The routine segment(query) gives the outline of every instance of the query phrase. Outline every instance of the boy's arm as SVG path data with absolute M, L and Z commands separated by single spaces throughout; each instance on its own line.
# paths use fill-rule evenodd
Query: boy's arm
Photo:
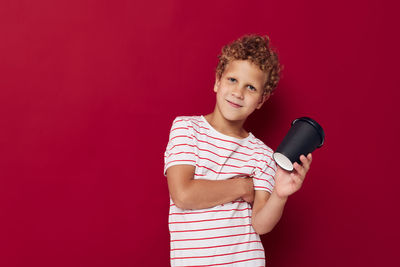
M 252 225 L 255 231 L 256 232 L 261 235 L 270 232 L 279 221 L 282 215 L 283 211 L 287 198 L 281 198 L 274 193 L 274 190 L 271 195 L 268 191 L 258 190 L 255 193 L 254 203 L 252 211 Z
M 253 183 L 251 178 L 233 178 L 226 180 L 216 180 L 194 179 L 195 166 L 190 165 L 177 165 L 167 168 L 167 176 L 169 191 L 172 199 L 176 206 L 182 209 L 201 209 L 213 207 L 222 204 L 241 198 L 248 202 L 253 202 L 254 194 Z
M 306 157 L 302 155 L 300 158 L 302 165 L 294 163 L 294 170 L 292 173 L 285 171 L 279 167 L 275 176 L 275 186 L 272 194 L 265 191 L 256 190 L 252 212 L 252 224 L 255 231 L 259 234 L 264 234 L 270 232 L 278 222 L 282 215 L 284 207 L 289 196 L 300 189 L 311 164 L 312 158 L 311 153 Z

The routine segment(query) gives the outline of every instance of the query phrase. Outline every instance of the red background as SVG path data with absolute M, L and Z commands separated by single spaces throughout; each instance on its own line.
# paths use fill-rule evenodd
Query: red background
M 212 111 L 215 99 L 212 89 L 217 56 L 223 45 L 247 33 L 268 34 L 278 50 L 284 69 L 283 76 L 276 93 L 263 108 L 252 117 L 247 126 L 258 137 L 275 150 L 295 117 L 308 115 L 321 123 L 326 133 L 326 145 L 314 153 L 314 162 L 302 190 L 290 198 L 281 221 L 273 231 L 262 238 L 270 266 L 392 266 L 398 261 L 399 223 L 398 193 L 400 183 L 397 166 L 398 143 L 399 54 L 398 15 L 399 5 L 394 1 L 267 1 L 100 1 L 2 0 L 0 7 L 0 266 L 169 266 L 169 238 L 167 225 L 168 195 L 166 180 L 163 175 L 163 155 L 174 116 L 207 114 Z

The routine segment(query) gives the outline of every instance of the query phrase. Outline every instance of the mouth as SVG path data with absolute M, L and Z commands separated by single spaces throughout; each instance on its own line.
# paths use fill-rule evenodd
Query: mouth
M 241 105 L 240 105 L 231 101 L 227 100 L 226 100 L 232 107 L 236 108 L 240 108 L 243 106 Z

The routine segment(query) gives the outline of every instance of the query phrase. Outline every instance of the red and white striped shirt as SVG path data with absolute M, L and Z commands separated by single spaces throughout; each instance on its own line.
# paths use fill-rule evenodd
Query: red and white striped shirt
M 251 206 L 241 199 L 211 208 L 198 210 L 183 210 L 177 207 L 170 199 L 169 223 L 171 252 L 171 266 L 265 266 L 265 253 L 259 236 L 254 230 L 251 224 Z M 273 189 L 276 166 L 272 158 L 273 151 L 251 133 L 245 139 L 239 139 L 222 134 L 217 131 L 207 122 L 203 116 L 194 116 L 190 117 L 177 117 L 174 121 L 170 133 L 169 141 L 165 154 L 164 175 L 169 167 L 183 164 L 196 166 L 194 179 L 223 180 L 239 176 L 251 176 L 253 180 L 255 190 L 265 190 L 271 193 Z

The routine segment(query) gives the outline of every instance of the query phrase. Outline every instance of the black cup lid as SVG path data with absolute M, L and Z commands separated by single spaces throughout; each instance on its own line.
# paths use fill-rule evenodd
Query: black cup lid
M 318 148 L 322 146 L 324 142 L 325 134 L 322 127 L 314 120 L 308 117 L 303 117 L 293 120 L 292 125 L 297 121 L 301 120 L 302 121 L 308 122 L 310 124 L 316 129 L 319 134 L 321 138 L 321 142 L 319 146 L 318 144 Z

